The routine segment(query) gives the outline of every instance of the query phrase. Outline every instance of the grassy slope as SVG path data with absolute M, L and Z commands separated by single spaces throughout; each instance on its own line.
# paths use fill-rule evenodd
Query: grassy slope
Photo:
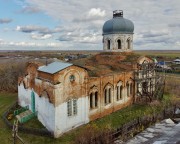
M 3 112 L 16 100 L 17 96 L 17 94 L 5 93 L 1 93 L 0 96 L 0 116 L 2 116 Z M 0 133 L 1 143 L 5 144 L 10 143 L 9 139 L 10 137 L 11 131 L 7 128 L 2 119 L 2 117 L 0 117 Z
M 155 111 L 159 111 L 160 109 L 160 107 L 154 108 L 156 107 L 151 107 L 147 105 L 135 105 L 128 107 L 120 111 L 118 111 L 114 113 L 103 118 L 97 120 L 90 123 L 90 125 L 94 125 L 101 129 L 102 128 L 116 128 L 121 126 L 122 124 L 127 123 L 127 122 L 140 116 L 146 115 L 150 114 Z M 46 137 L 36 136 L 28 134 L 19 133 L 19 134 L 23 139 L 25 142 L 30 143 L 36 144 L 45 143 L 53 144 L 64 143 L 71 143 L 78 133 L 84 130 L 84 127 L 85 129 L 87 125 L 76 129 L 66 134 L 62 137 L 58 139 L 55 139 Z M 10 94 L 0 93 L 0 115 L 7 109 L 9 105 L 13 103 L 17 97 L 16 94 Z M 7 143 L 11 143 L 12 142 L 8 139 L 11 138 L 11 130 L 8 129 L 3 122 L 1 117 L 0 122 L 0 134 L 1 142 L 5 144 Z M 169 99 L 166 95 L 165 99 L 168 103 Z

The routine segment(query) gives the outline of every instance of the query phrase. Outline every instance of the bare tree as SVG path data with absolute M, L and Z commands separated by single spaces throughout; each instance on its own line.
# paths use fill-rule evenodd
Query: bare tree
M 10 62 L 2 64 L 1 63 L 0 76 L 0 91 L 17 92 L 18 81 L 18 77 L 22 75 L 23 75 L 25 68 L 25 63 L 23 62 L 19 63 L 15 62 L 17 63 L 8 63 Z

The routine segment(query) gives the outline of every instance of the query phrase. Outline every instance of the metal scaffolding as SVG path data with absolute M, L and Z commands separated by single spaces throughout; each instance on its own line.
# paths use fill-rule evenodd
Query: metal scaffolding
M 142 101 L 147 103 L 148 102 L 152 102 L 153 99 L 161 99 L 163 96 L 165 84 L 165 75 L 156 72 L 155 64 L 151 62 L 145 61 L 141 64 L 137 64 L 137 68 L 134 73 L 135 91 L 135 95 L 136 99 L 135 102 Z

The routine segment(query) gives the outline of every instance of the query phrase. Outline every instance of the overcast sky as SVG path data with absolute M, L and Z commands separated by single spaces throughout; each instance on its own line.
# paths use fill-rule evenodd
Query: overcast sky
M 16 49 L 20 50 L 51 50 L 55 49 L 62 50 L 103 50 L 102 41 L 102 27 L 104 22 L 112 18 L 112 10 L 123 10 L 124 14 L 124 17 L 133 21 L 135 26 L 134 37 L 134 50 L 146 50 L 150 49 L 157 50 L 180 50 L 180 0 L 0 0 L 0 50 L 12 50 Z

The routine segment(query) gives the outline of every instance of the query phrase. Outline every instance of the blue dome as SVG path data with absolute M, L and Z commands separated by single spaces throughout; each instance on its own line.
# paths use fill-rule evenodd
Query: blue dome
M 124 33 L 127 34 L 133 34 L 134 30 L 134 26 L 133 22 L 127 19 L 123 18 L 123 14 L 120 14 L 116 12 L 118 11 L 114 11 L 113 14 L 113 18 L 105 22 L 103 26 L 103 35 L 110 34 Z M 115 12 L 117 13 L 114 13 Z

